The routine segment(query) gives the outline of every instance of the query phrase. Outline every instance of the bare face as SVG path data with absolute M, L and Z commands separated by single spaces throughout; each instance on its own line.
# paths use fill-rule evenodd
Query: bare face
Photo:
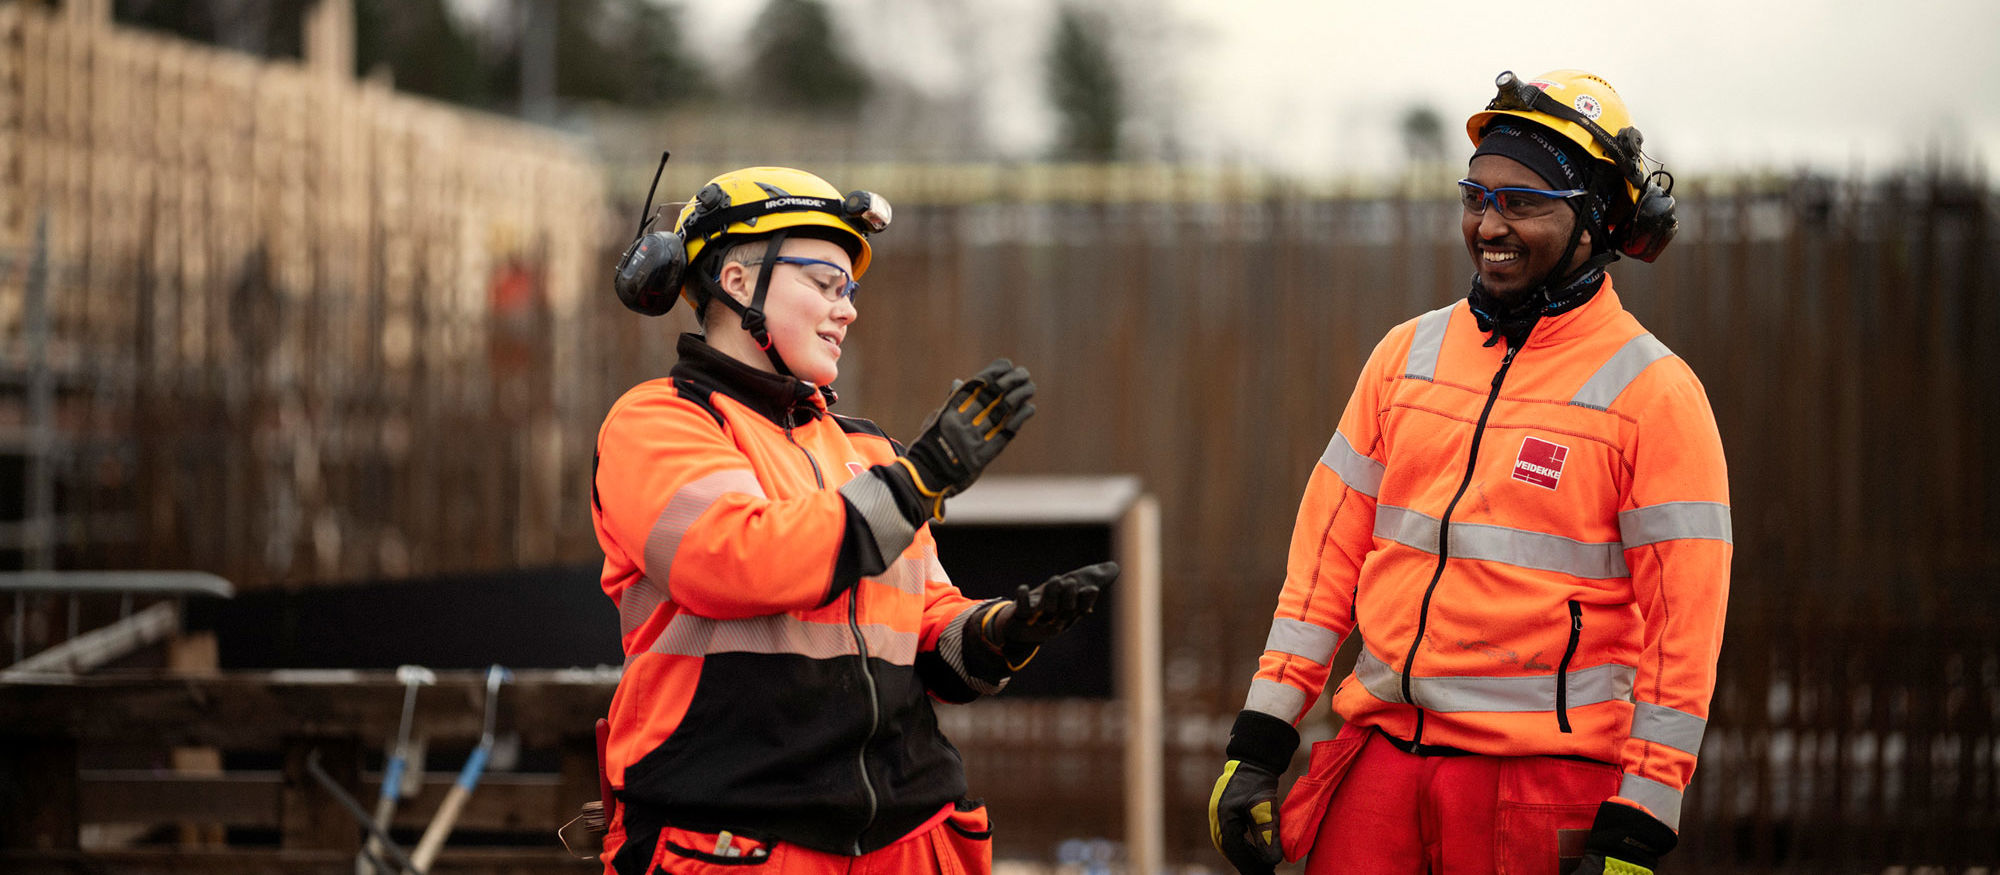
M 747 267 L 736 263 L 725 266 L 720 280 L 726 291 L 747 305 L 751 301 L 759 270 L 773 271 L 764 307 L 767 330 L 776 351 L 798 379 L 820 386 L 830 385 L 838 376 L 838 363 L 849 326 L 859 317 L 852 298 L 839 293 L 852 269 L 848 251 L 831 241 L 796 236 L 785 241 L 780 254 L 782 258 L 813 259 L 833 266 L 788 263 L 763 264 Z M 768 371 L 768 360 L 761 354 L 736 357 Z
M 1482 215 L 1467 209 L 1462 212 L 1462 232 L 1477 272 L 1487 292 L 1502 301 L 1513 303 L 1548 276 L 1564 253 L 1578 216 L 1569 205 L 1559 205 L 1544 215 L 1523 219 L 1508 219 L 1489 204 Z M 1491 189 L 1506 187 L 1545 189 L 1553 187 L 1523 164 L 1504 156 L 1488 154 L 1471 160 L 1467 179 Z M 1570 271 L 1587 259 L 1590 252 L 1590 235 L 1585 230 L 1563 273 Z

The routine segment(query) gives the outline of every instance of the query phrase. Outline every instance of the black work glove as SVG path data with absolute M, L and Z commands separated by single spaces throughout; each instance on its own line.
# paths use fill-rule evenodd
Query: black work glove
M 1027 371 L 1004 358 L 996 360 L 968 381 L 955 381 L 954 391 L 897 461 L 913 488 L 929 506 L 931 520 L 944 520 L 943 500 L 968 489 L 1036 410 L 1030 402 L 1036 388 Z
M 1600 805 L 1587 841 L 1585 854 L 1574 875 L 1653 875 L 1659 864 L 1659 859 L 1675 847 L 1679 838 L 1670 827 L 1642 811 L 1610 800 Z
M 1228 759 L 1214 787 L 1209 804 L 1210 835 L 1215 846 L 1238 872 L 1244 875 L 1269 875 L 1284 858 L 1279 837 L 1279 778 L 1298 746 L 1298 734 L 1292 726 L 1270 715 L 1248 710 L 1239 713 L 1227 751 Z
M 1042 644 L 1054 638 L 1092 612 L 1102 592 L 1115 581 L 1121 569 L 1117 563 L 1108 561 L 1086 566 L 1054 577 L 1031 589 L 1026 583 L 1018 587 L 1012 599 L 995 605 L 980 619 L 979 632 L 988 643 L 1006 656 L 1010 670 L 1017 671 L 1027 663 Z

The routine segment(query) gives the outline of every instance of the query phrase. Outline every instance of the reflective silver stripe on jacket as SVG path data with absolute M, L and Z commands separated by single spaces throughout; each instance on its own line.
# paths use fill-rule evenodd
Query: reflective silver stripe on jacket
M 1260 678 L 1253 680 L 1244 706 L 1245 710 L 1257 711 L 1291 723 L 1296 722 L 1306 706 L 1306 693 L 1287 684 Z
M 922 595 L 925 587 L 925 570 L 928 564 L 923 557 L 911 557 L 905 556 L 893 559 L 890 565 L 883 573 L 866 579 L 911 595 Z
M 655 653 L 689 656 L 702 656 L 733 652 L 798 655 L 813 659 L 831 659 L 856 654 L 856 646 L 847 623 L 807 623 L 787 613 L 732 620 L 718 620 L 682 613 L 676 616 L 649 650 Z M 860 629 L 870 656 L 897 665 L 914 665 L 919 635 L 880 624 L 861 624 Z
M 1619 521 L 1623 544 L 1626 549 L 1677 539 L 1707 539 L 1733 543 L 1733 530 L 1730 507 L 1726 504 L 1703 501 L 1685 501 L 1657 504 L 1620 512 Z
M 1336 430 L 1319 462 L 1333 471 L 1349 487 L 1371 498 L 1377 498 L 1385 469 L 1383 463 L 1378 462 L 1354 449 L 1344 434 Z
M 664 590 L 650 578 L 643 575 L 625 588 L 619 599 L 618 605 L 620 617 L 621 639 L 644 623 L 667 599 Z
M 645 567 L 642 577 L 629 586 L 620 599 L 621 634 L 629 633 L 643 623 L 660 604 L 671 599 L 670 584 L 672 564 L 680 543 L 689 529 L 722 495 L 734 493 L 761 499 L 766 495 L 750 469 L 730 469 L 713 472 L 683 485 L 668 501 L 656 518 L 643 548 Z
M 1503 677 L 1412 677 L 1410 687 L 1414 705 L 1436 712 L 1555 712 L 1556 708 L 1556 674 Z M 1603 664 L 1566 673 L 1566 707 L 1573 708 L 1613 701 L 1630 701 L 1637 670 L 1630 666 Z M 1402 675 L 1363 646 L 1354 672 L 1367 691 L 1382 701 L 1402 704 Z
M 1678 830 L 1683 793 L 1667 785 L 1633 774 L 1625 773 L 1617 795 L 1638 802 L 1651 811 L 1654 816 L 1671 828 Z
M 1705 733 L 1706 720 L 1689 713 L 1668 707 L 1642 701 L 1636 702 L 1631 731 L 1631 738 L 1663 745 L 1696 756 Z
M 1650 334 L 1643 334 L 1628 341 L 1601 366 L 1569 402 L 1573 405 L 1606 411 L 1622 392 L 1653 362 L 1671 355 L 1672 351 Z
M 1285 618 L 1274 619 L 1264 650 L 1278 652 L 1300 657 L 1321 665 L 1327 665 L 1340 645 L 1340 637 L 1332 630 L 1307 622 Z
M 1405 377 L 1429 381 L 1434 380 L 1439 357 L 1452 311 L 1458 306 L 1458 302 L 1426 313 L 1418 319 L 1406 363 Z
M 1583 542 L 1550 534 L 1494 525 L 1455 522 L 1451 524 L 1450 552 L 1451 558 L 1493 561 L 1519 567 L 1565 573 L 1582 579 L 1612 579 L 1630 576 L 1622 554 L 1625 545 L 1619 542 Z M 1374 535 L 1436 556 L 1439 551 L 1440 519 L 1409 509 L 1383 504 L 1377 508 Z
M 938 655 L 969 688 L 982 695 L 991 695 L 1001 692 L 1006 686 L 1011 677 L 1004 677 L 995 683 L 972 674 L 968 671 L 964 661 L 965 629 L 971 615 L 989 608 L 996 600 L 990 600 L 972 605 L 949 621 L 937 642 Z M 987 646 L 981 642 L 973 646 Z
M 902 514 L 889 487 L 882 479 L 865 471 L 839 488 L 839 492 L 859 514 L 885 564 L 894 564 L 897 558 L 914 540 L 915 528 Z

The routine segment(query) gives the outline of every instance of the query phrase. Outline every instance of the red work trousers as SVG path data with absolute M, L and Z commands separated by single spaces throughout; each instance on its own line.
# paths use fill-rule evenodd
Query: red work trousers
M 764 843 L 738 836 L 697 832 L 670 827 L 664 829 L 649 872 L 679 875 L 896 875 L 908 873 L 947 875 L 992 875 L 992 849 L 986 809 L 982 806 L 969 811 L 954 811 L 930 828 L 908 836 L 888 846 L 860 856 L 831 854 L 781 842 Z M 614 875 L 607 864 L 606 875 Z
M 1299 784 L 1309 793 L 1330 794 L 1315 804 L 1312 799 L 1287 800 L 1287 813 L 1305 814 L 1324 805 L 1316 836 L 1302 833 L 1286 846 L 1294 852 L 1310 843 L 1306 874 L 1361 873 L 1369 875 L 1557 875 L 1575 868 L 1600 802 L 1616 794 L 1621 769 L 1609 764 L 1557 757 L 1505 757 L 1470 755 L 1417 755 L 1403 751 L 1378 731 L 1349 726 L 1336 739 L 1315 745 L 1314 766 L 1329 772 L 1315 785 L 1311 771 Z

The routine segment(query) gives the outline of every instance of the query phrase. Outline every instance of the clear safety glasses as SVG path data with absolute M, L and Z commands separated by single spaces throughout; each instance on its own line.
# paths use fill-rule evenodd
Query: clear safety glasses
M 810 283 L 817 288 L 830 303 L 845 298 L 850 299 L 858 292 L 859 284 L 848 271 L 831 262 L 817 259 L 794 256 L 778 256 L 772 259 L 776 263 L 800 267 L 802 272 Z M 746 262 L 752 265 L 759 262 Z

